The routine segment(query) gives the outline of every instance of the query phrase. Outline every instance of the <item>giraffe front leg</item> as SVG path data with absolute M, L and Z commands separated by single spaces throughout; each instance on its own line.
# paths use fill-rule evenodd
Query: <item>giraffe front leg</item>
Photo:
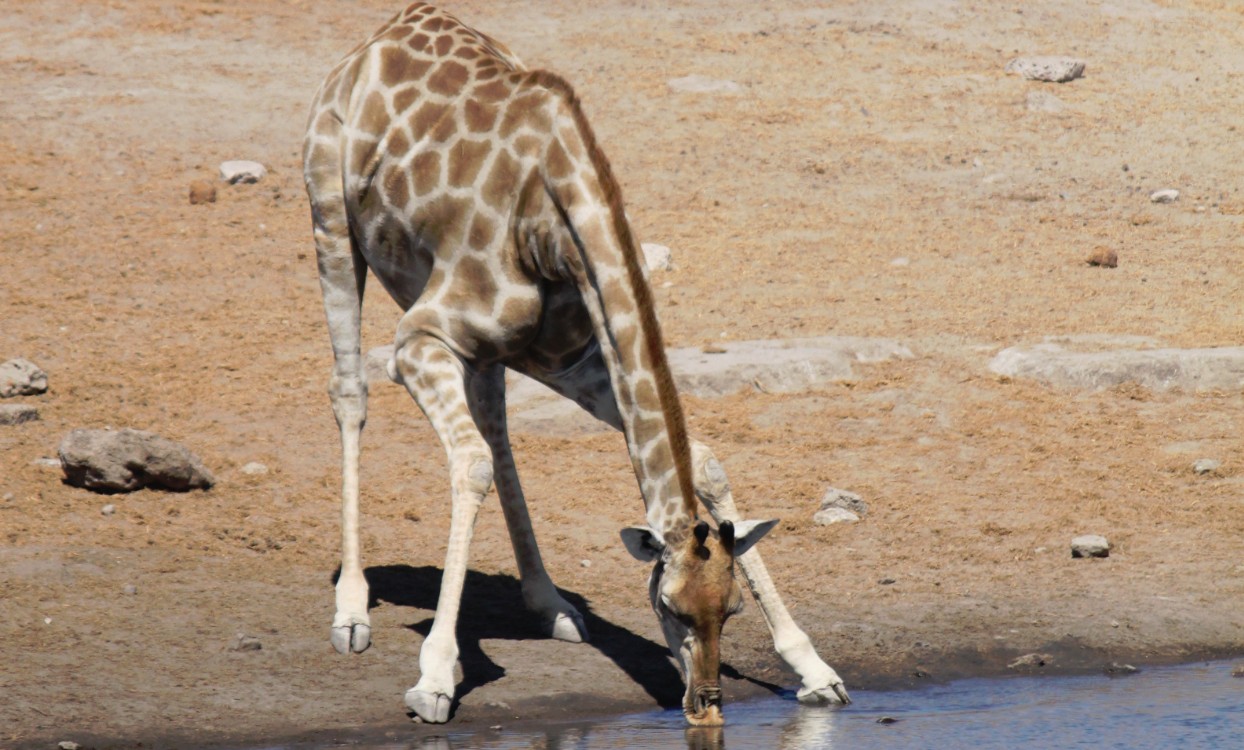
M 467 394 L 467 383 L 474 375 L 456 354 L 435 337 L 416 332 L 398 346 L 395 356 L 396 368 L 400 378 L 434 427 L 449 458 L 452 500 L 452 516 L 440 591 L 433 625 L 419 652 L 420 679 L 405 695 L 405 703 L 423 722 L 444 723 L 449 719 L 455 687 L 454 670 L 459 653 L 456 637 L 456 627 L 467 569 L 469 548 L 478 511 L 493 482 L 493 460 L 489 448 L 480 433 Z
M 810 639 L 795 622 L 781 598 L 758 551 L 754 547 L 738 557 L 737 561 L 770 629 L 776 650 L 786 663 L 800 676 L 802 684 L 797 694 L 800 703 L 818 705 L 851 703 L 843 682 L 836 672 L 819 657 Z M 740 521 L 724 470 L 711 451 L 705 446 L 693 440 L 692 449 L 696 491 L 716 521 L 729 520 L 736 522 Z

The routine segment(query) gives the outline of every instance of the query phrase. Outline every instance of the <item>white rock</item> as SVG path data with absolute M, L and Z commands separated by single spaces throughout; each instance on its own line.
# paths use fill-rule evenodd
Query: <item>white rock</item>
M 859 521 L 860 517 L 855 513 L 840 507 L 830 507 L 819 511 L 813 517 L 813 521 L 819 525 L 824 526 L 840 523 L 851 523 Z
M 1073 539 L 1071 543 L 1072 558 L 1100 557 L 1104 558 L 1109 556 L 1110 545 L 1104 536 L 1097 535 L 1083 535 Z
M 48 387 L 48 381 L 47 374 L 35 364 L 25 359 L 17 358 L 0 364 L 0 398 L 5 398 L 24 395 L 34 395 L 46 392 Z
M 898 267 L 905 267 L 910 266 L 911 262 L 909 258 L 905 257 L 898 257 L 893 259 L 890 263 L 891 266 Z
M 643 243 L 641 247 L 647 268 L 650 272 L 657 271 L 669 271 L 673 270 L 672 255 L 670 248 L 662 245 L 651 243 Z
M 219 170 L 221 179 L 231 184 L 248 184 L 257 182 L 266 176 L 266 168 L 258 162 L 241 160 L 232 160 L 221 163 Z
M 820 509 L 839 508 L 847 510 L 860 517 L 867 515 L 868 511 L 867 503 L 856 493 L 830 487 L 826 491 L 822 497 Z
M 45 468 L 52 468 L 60 470 L 62 465 L 59 458 L 41 457 L 32 461 L 32 465 L 34 465 Z
M 123 593 L 126 595 L 135 595 L 139 592 L 136 586 L 132 584 L 128 584 L 123 587 Z
M 36 407 L 28 404 L 0 404 L 0 425 L 18 425 L 39 419 L 39 414 Z
M 1217 471 L 1221 466 L 1221 462 L 1215 459 L 1203 458 L 1196 461 L 1193 465 L 1193 469 L 1196 474 L 1207 474 Z
M 715 79 L 696 74 L 668 80 L 667 85 L 674 91 L 689 93 L 736 93 L 742 91 L 742 87 L 735 82 L 729 80 Z
M 244 474 L 253 476 L 258 475 L 265 475 L 270 471 L 265 464 L 258 462 L 250 462 L 241 467 L 240 471 Z
M 80 750 L 80 746 L 78 743 L 70 741 L 60 741 L 58 745 L 59 750 Z
M 1012 59 L 1006 66 L 1006 71 L 1016 73 L 1029 80 L 1035 80 L 1049 82 L 1066 82 L 1077 78 L 1084 74 L 1085 64 L 1083 60 L 1068 57 L 1052 56 L 1030 57 Z
M 1163 189 L 1151 193 L 1150 198 L 1151 202 L 1156 203 L 1171 203 L 1177 200 L 1180 195 L 1180 191 L 1176 189 Z
M 107 504 L 101 508 L 101 514 L 106 516 L 113 515 L 116 510 L 116 506 L 113 504 Z

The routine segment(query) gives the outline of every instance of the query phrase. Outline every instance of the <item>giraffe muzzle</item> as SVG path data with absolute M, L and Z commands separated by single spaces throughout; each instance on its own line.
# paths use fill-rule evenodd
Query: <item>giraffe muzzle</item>
M 722 714 L 722 694 L 719 686 L 701 686 L 694 691 L 691 710 L 686 712 L 686 716 L 689 723 L 694 726 L 721 726 L 724 722 Z

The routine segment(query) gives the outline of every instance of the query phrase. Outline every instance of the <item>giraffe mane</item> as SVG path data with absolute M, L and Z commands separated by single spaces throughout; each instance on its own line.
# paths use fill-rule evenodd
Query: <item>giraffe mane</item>
M 621 188 L 608 159 L 600 147 L 573 88 L 564 78 L 547 70 L 531 71 L 528 79 L 530 83 L 552 91 L 560 97 L 574 117 L 576 127 L 596 173 L 613 221 L 613 228 L 621 247 L 626 266 L 628 280 L 639 309 L 640 328 L 653 369 L 687 519 L 697 518 L 689 438 L 685 417 L 665 350 L 660 325 L 655 313 L 655 301 L 644 273 L 638 245 L 625 214 Z

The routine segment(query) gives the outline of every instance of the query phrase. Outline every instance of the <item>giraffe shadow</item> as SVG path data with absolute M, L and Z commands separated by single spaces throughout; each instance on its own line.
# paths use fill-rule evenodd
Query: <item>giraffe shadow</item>
M 483 573 L 468 569 L 457 630 L 463 679 L 455 694 L 451 714 L 456 713 L 461 699 L 476 688 L 502 678 L 507 672 L 484 653 L 480 643 L 487 639 L 534 640 L 548 638 L 539 626 L 538 618 L 527 610 L 522 599 L 519 580 L 512 575 Z M 597 615 L 583 596 L 560 588 L 558 592 L 582 614 L 591 640 L 582 646 L 594 648 L 609 659 L 663 708 L 680 707 L 683 693 L 681 677 L 670 661 L 668 648 Z M 400 564 L 368 567 L 364 572 L 370 588 L 369 609 L 381 602 L 435 611 L 443 570 L 432 566 L 415 567 Z M 432 618 L 406 626 L 426 637 L 431 629 Z

